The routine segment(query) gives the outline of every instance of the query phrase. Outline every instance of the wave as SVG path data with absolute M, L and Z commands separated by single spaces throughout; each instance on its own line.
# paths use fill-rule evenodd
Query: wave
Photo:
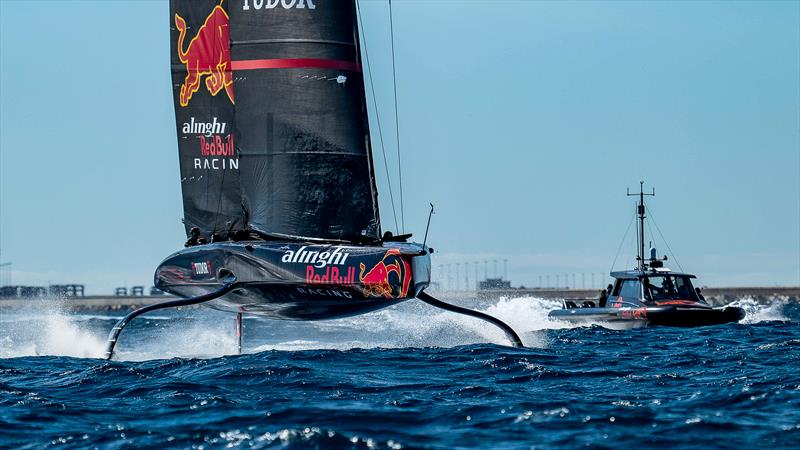
M 356 348 L 398 348 L 449 347 L 485 343 L 508 345 L 508 340 L 501 330 L 481 320 L 432 308 L 420 302 L 409 301 L 374 313 L 342 319 L 316 322 L 291 322 L 251 318 L 245 320 L 245 352 L 250 353 L 272 350 L 289 351 L 326 349 L 345 350 Z M 134 321 L 124 332 L 117 347 L 116 358 L 124 360 L 147 360 L 177 357 L 192 358 L 209 358 L 235 354 L 237 350 L 233 315 L 205 309 L 187 311 L 175 316 L 144 316 Z M 103 356 L 107 335 L 116 317 L 101 315 L 67 313 L 63 301 L 51 300 L 39 303 L 37 313 L 6 314 L 0 332 L 0 358 L 44 355 L 98 358 Z M 480 303 L 475 309 L 503 320 L 518 333 L 527 347 L 548 348 L 550 341 L 547 330 L 574 328 L 578 325 L 549 319 L 548 312 L 561 307 L 559 300 L 525 296 Z M 770 321 L 789 321 L 784 312 L 785 299 L 762 305 L 752 298 L 744 298 L 731 303 L 745 309 L 747 314 L 742 323 L 752 324 Z

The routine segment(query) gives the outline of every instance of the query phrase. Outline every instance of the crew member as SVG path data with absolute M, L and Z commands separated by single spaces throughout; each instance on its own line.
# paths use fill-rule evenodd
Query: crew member
M 608 297 L 609 297 L 613 288 L 612 284 L 608 284 L 607 288 L 603 290 L 601 290 L 599 300 L 599 307 L 604 308 L 602 307 L 606 307 Z

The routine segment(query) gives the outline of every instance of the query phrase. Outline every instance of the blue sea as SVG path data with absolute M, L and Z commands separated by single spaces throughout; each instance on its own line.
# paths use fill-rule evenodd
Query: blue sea
M 545 313 L 558 303 L 534 298 L 515 298 L 478 305 L 480 309 L 504 319 L 520 332 L 528 348 L 507 347 L 501 333 L 482 322 L 435 310 L 417 301 L 356 318 L 312 323 L 281 322 L 249 318 L 245 322 L 245 355 L 235 355 L 234 320 L 229 314 L 203 309 L 153 313 L 137 320 L 122 334 L 116 361 L 99 360 L 108 331 L 121 313 L 70 313 L 60 301 L 40 302 L 23 311 L 0 309 L 0 448 L 195 448 L 368 449 L 375 448 L 496 449 L 567 448 L 772 449 L 800 447 L 800 304 L 778 299 L 763 305 L 747 298 L 736 301 L 749 312 L 743 323 L 692 329 L 651 328 L 615 331 L 597 326 L 571 328 L 548 320 Z

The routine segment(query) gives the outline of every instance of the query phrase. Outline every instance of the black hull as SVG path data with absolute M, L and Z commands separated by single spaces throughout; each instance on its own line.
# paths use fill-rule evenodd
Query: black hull
M 743 319 L 745 315 L 744 309 L 737 307 L 729 307 L 708 309 L 690 308 L 683 308 L 677 307 L 673 313 L 663 314 L 657 314 L 649 319 L 649 325 L 654 326 L 687 327 L 692 327 L 716 325 L 737 322 Z
M 371 312 L 403 302 L 409 298 L 387 300 L 383 299 L 345 298 L 343 299 L 309 295 L 305 296 L 294 295 L 298 289 L 309 289 L 308 285 L 286 286 L 264 285 L 256 283 L 241 287 L 232 293 L 222 298 L 210 302 L 206 305 L 213 309 L 230 312 L 240 312 L 275 319 L 300 321 L 333 319 L 353 316 Z
M 414 298 L 426 288 L 430 279 L 430 255 L 418 244 L 388 244 L 384 246 L 354 246 L 303 244 L 292 242 L 225 242 L 189 247 L 170 256 L 156 269 L 155 286 L 161 290 L 182 297 L 189 297 L 207 294 L 220 288 L 226 275 L 232 273 L 237 279 L 237 288 L 217 299 L 204 303 L 208 307 L 224 311 L 250 314 L 276 319 L 302 321 L 332 319 L 364 314 Z
M 569 308 L 550 311 L 549 318 L 576 323 L 605 323 L 626 328 L 650 326 L 693 327 L 717 325 L 739 321 L 744 318 L 744 310 L 737 307 L 711 308 L 705 307 L 697 308 L 672 306 L 659 306 L 655 307 L 615 308 Z

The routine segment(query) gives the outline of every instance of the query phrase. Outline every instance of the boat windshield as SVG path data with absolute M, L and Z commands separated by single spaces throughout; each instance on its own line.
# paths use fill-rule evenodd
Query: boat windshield
M 644 292 L 647 300 L 689 300 L 700 301 L 692 285 L 689 277 L 685 276 L 663 275 L 653 276 L 645 277 L 641 280 L 644 284 Z

